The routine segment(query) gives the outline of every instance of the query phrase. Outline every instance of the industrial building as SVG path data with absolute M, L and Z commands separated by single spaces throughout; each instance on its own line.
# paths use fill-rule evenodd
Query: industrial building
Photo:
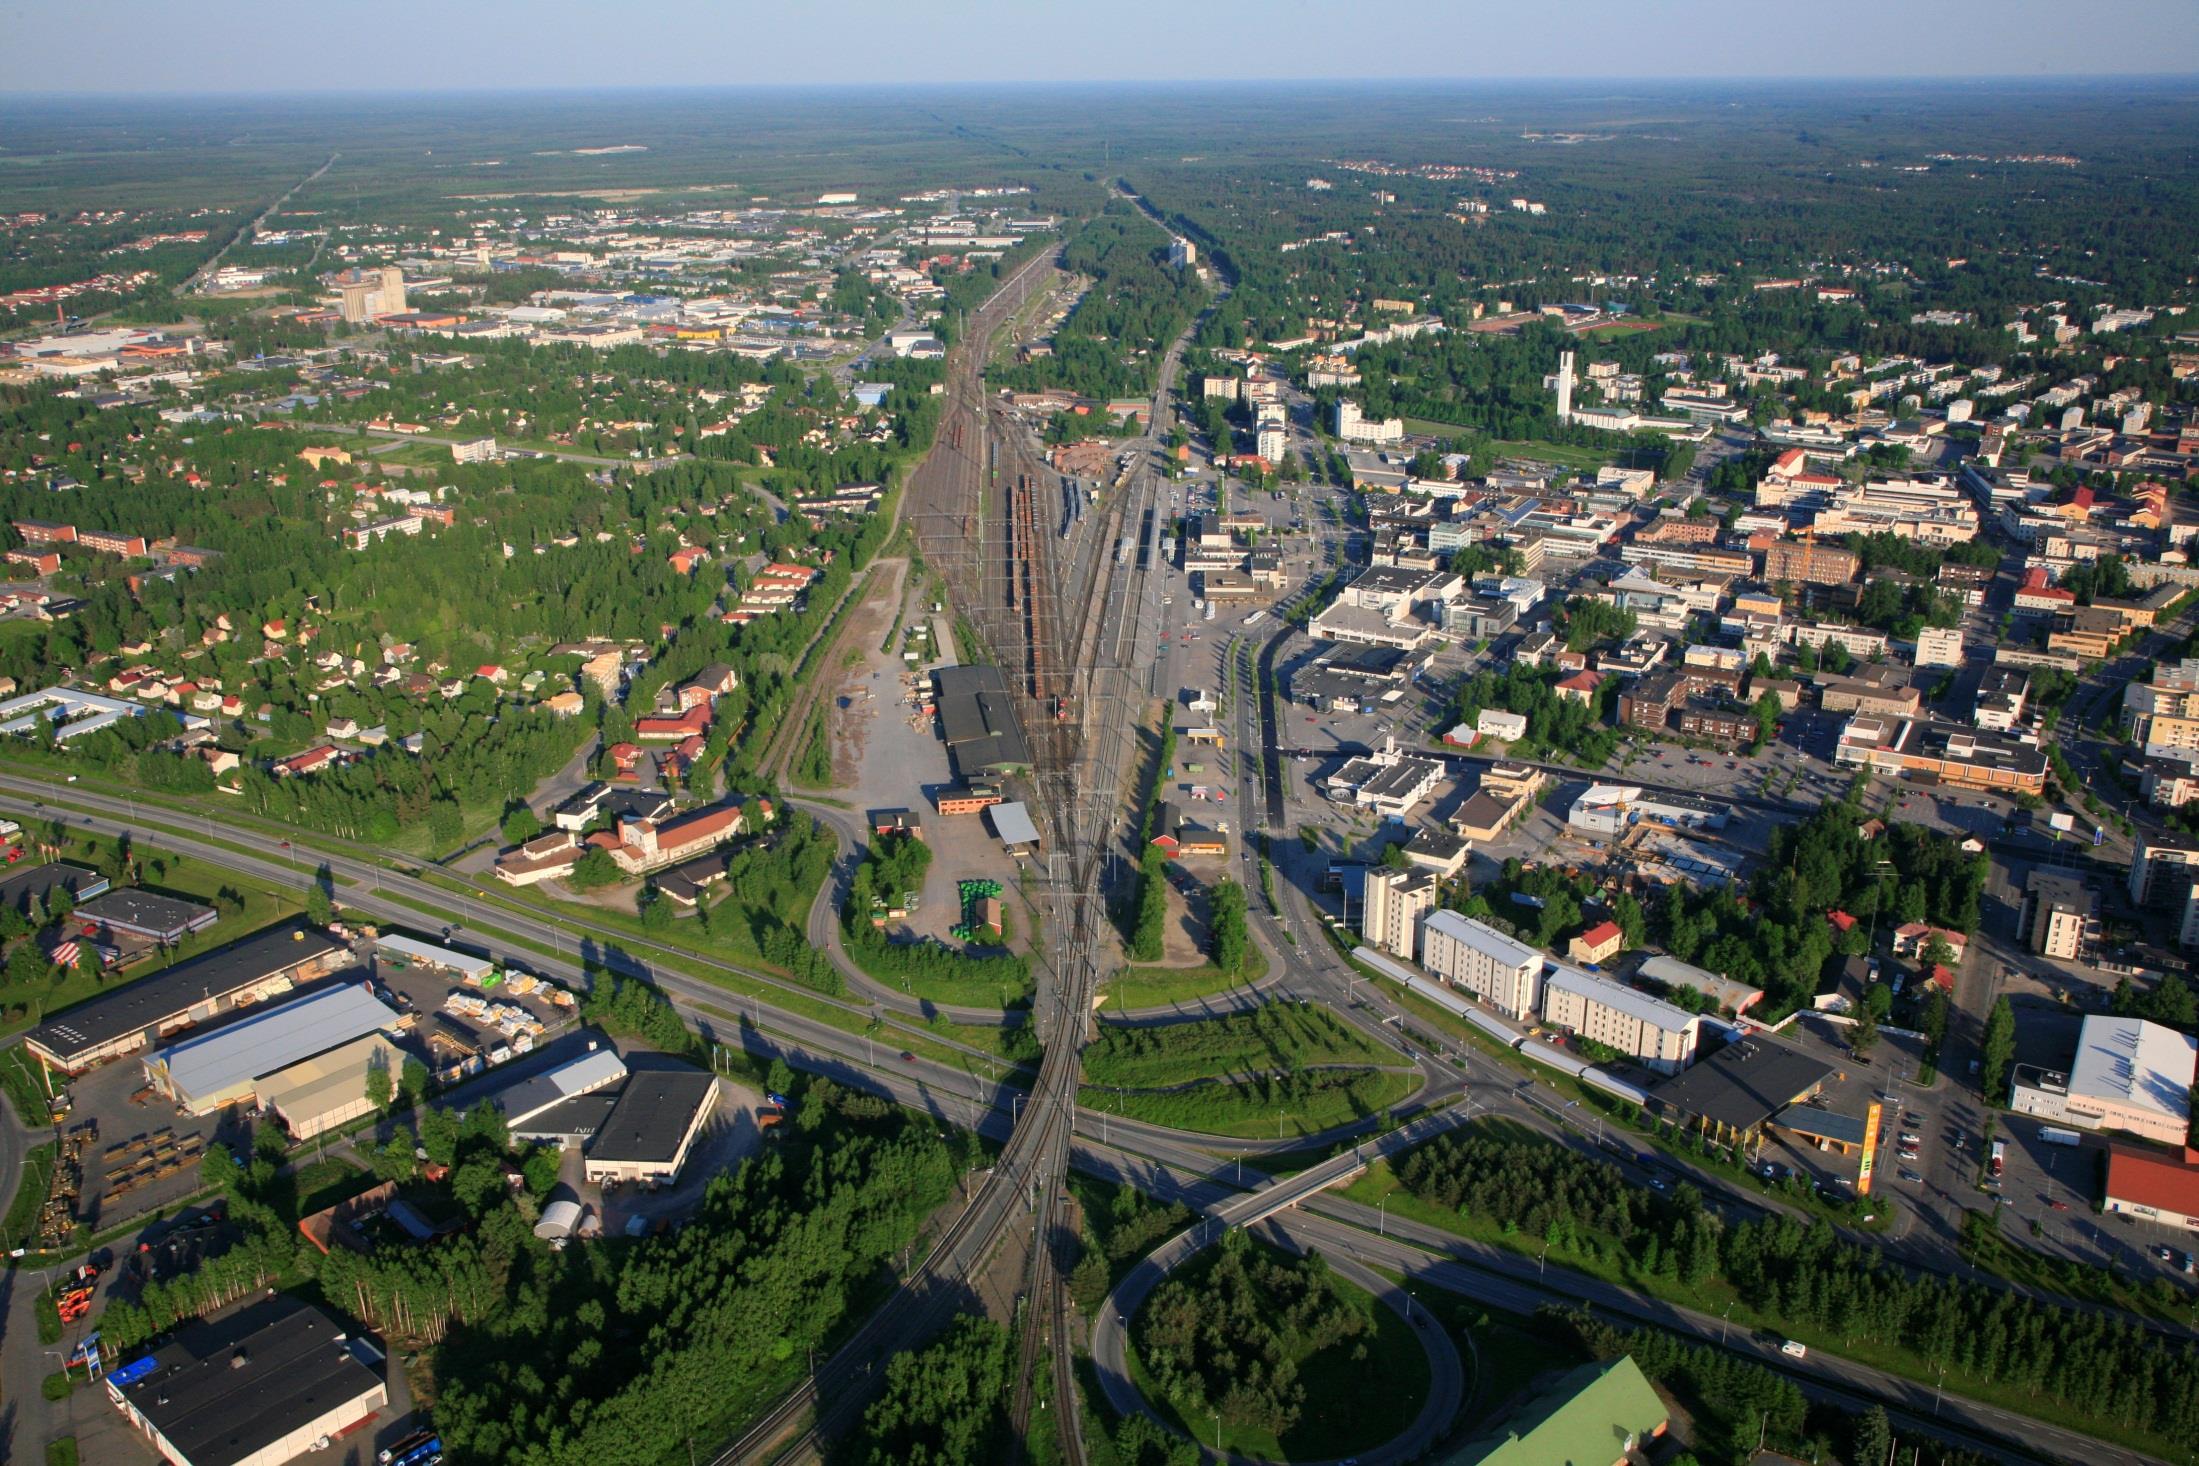
M 2126 1132 L 2160 1144 L 2178 1146 L 2186 1140 L 2190 1121 L 2189 1097 L 2199 1065 L 2199 1038 L 2136 1018 L 2090 1015 L 2082 1021 L 2075 1058 L 2066 1072 L 2018 1064 L 2012 1085 L 2011 1109 L 2055 1124 L 2095 1130 Z
M 361 983 L 331 987 L 246 1015 L 205 1034 L 159 1049 L 144 1061 L 149 1084 L 195 1116 L 254 1098 L 258 1082 L 300 1062 L 394 1027 L 398 1016 Z
M 1524 1021 L 1541 1008 L 1544 958 L 1538 950 L 1485 924 L 1444 908 L 1428 914 L 1422 925 L 1421 964 L 1432 976 L 1470 993 L 1512 1019 Z
M 965 783 L 1029 771 L 1032 758 L 1013 697 L 999 668 L 988 665 L 964 665 L 938 668 L 933 675 L 942 734 L 959 781 Z
M 2115 1142 L 2109 1144 L 2103 1207 L 2106 1212 L 2134 1216 L 2168 1226 L 2199 1232 L 2199 1150 L 2188 1146 L 2168 1151 Z
M 393 957 L 420 965 L 434 971 L 450 973 L 464 979 L 481 979 L 495 970 L 496 965 L 492 960 L 398 935 L 386 934 L 376 938 L 377 957 L 383 960 Z
M 349 965 L 350 951 L 331 937 L 301 922 L 288 922 L 188 960 L 79 1005 L 32 1030 L 25 1041 L 32 1054 L 50 1067 L 74 1074 L 105 1060 L 134 1052 L 174 1032 L 197 1025 L 232 1009 L 270 997 Z
M 43 909 L 49 906 L 54 891 L 66 891 L 72 901 L 82 901 L 109 890 L 108 878 L 98 872 L 66 862 L 49 862 L 15 869 L 0 877 L 0 909 L 27 916 L 35 902 Z
M 367 1077 L 376 1070 L 388 1076 L 394 1093 L 406 1056 L 382 1034 L 376 1031 L 256 1079 L 253 1089 L 258 1107 L 280 1120 L 294 1141 L 308 1139 L 371 1113 L 376 1107 L 368 1095 Z
M 701 1070 L 645 1070 L 632 1075 L 604 1122 L 586 1148 L 584 1166 L 585 1179 L 596 1184 L 669 1184 L 676 1181 L 693 1147 L 716 1108 L 718 1092 L 715 1076 Z
M 107 1391 L 123 1414 L 173 1466 L 277 1466 L 309 1452 L 320 1439 L 342 1436 L 388 1404 L 386 1384 L 336 1319 L 295 1297 L 280 1295 L 257 1301 L 225 1317 L 186 1324 L 152 1354 L 110 1371 Z
M 1758 1034 L 1742 1038 L 1656 1087 L 1650 1094 L 1650 1113 L 1699 1129 L 1716 1142 L 1745 1146 L 1780 1112 L 1813 1096 L 1834 1073 L 1832 1067 L 1799 1050 Z
M 212 907 L 131 887 L 109 890 L 77 905 L 69 922 L 73 931 L 111 943 L 117 935 L 137 938 L 143 942 L 171 945 L 216 923 L 219 913 Z
M 593 1135 L 609 1115 L 612 1097 L 601 1093 L 624 1082 L 628 1069 L 619 1054 L 609 1047 L 596 1047 L 567 1062 L 519 1081 L 493 1098 L 504 1114 L 509 1134 L 516 1140 L 574 1143 Z

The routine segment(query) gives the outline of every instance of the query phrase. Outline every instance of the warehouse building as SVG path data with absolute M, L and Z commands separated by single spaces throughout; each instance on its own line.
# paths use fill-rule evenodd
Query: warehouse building
M 942 733 L 960 783 L 1028 771 L 1032 759 L 1012 695 L 999 668 L 987 665 L 941 667 L 933 674 Z
M 253 1099 L 261 1079 L 275 1076 L 303 1061 L 351 1044 L 354 1040 L 395 1027 L 398 1014 L 375 998 L 366 985 L 354 983 L 327 988 L 253 1013 L 207 1033 L 158 1050 L 143 1062 L 150 1084 L 194 1116 Z
M 98 1063 L 142 1049 L 161 1038 L 346 967 L 352 961 L 347 947 L 300 921 L 279 925 L 180 963 L 70 1009 L 32 1030 L 25 1040 L 29 1051 L 47 1066 L 74 1074 Z
M 258 1107 L 279 1119 L 295 1141 L 311 1138 L 373 1112 L 375 1105 L 368 1096 L 367 1081 L 371 1071 L 388 1075 L 393 1093 L 400 1079 L 406 1056 L 382 1034 L 376 1031 L 256 1079 L 253 1091 Z
M 385 960 L 393 957 L 437 971 L 477 981 L 495 971 L 496 964 L 489 959 L 443 947 L 399 935 L 382 935 L 376 941 L 377 956 Z
M 624 1082 L 629 1071 L 617 1052 L 607 1047 L 595 1047 L 573 1059 L 518 1081 L 493 1098 L 504 1114 L 508 1131 L 515 1140 L 576 1143 L 593 1135 L 610 1112 L 611 1096 L 599 1094 Z
M 76 906 L 70 926 L 79 933 L 111 944 L 117 935 L 137 938 L 143 942 L 172 946 L 189 935 L 212 926 L 219 919 L 215 908 L 133 887 L 110 890 Z
M 584 1164 L 585 1180 L 599 1184 L 675 1183 L 692 1149 L 715 1110 L 719 1092 L 714 1074 L 690 1069 L 645 1070 L 632 1075 L 604 1123 L 587 1146 Z
M 2199 1065 L 2199 1038 L 2135 1018 L 2093 1015 L 2083 1019 L 2074 1060 L 2066 1072 L 2019 1064 L 2014 1073 L 2010 1108 L 2054 1124 L 2128 1133 L 2168 1146 L 2182 1145 L 2190 1123 L 2190 1094 Z
M 2186 1146 L 2172 1152 L 2116 1142 L 2109 1144 L 2104 1209 L 2109 1213 L 2134 1216 L 2163 1225 L 2199 1232 L 2199 1150 Z
M 292 1296 L 281 1295 L 254 1303 L 221 1319 L 188 1323 L 149 1357 L 110 1373 L 108 1394 L 127 1418 L 173 1466 L 277 1466 L 309 1452 L 321 1439 L 337 1437 L 366 1421 L 389 1402 L 384 1381 L 336 1319 Z

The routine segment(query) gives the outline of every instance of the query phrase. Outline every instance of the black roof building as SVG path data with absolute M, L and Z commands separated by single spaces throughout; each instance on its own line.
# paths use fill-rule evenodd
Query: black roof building
M 716 1082 L 714 1074 L 693 1069 L 641 1070 L 631 1074 L 616 1103 L 586 1149 L 589 1163 L 670 1166 L 679 1154 L 699 1111 L 707 1104 Z
M 34 901 L 45 903 L 55 889 L 66 889 L 74 900 L 81 901 L 110 889 L 108 879 L 99 872 L 66 862 L 50 862 L 11 870 L 0 878 L 0 909 L 10 909 L 21 915 L 28 915 Z
M 372 1415 L 388 1401 L 384 1379 L 362 1360 L 335 1319 L 297 1298 L 282 1295 L 253 1304 L 220 1320 L 190 1323 L 150 1356 L 152 1367 L 119 1388 L 128 1415 L 177 1466 L 232 1466 L 239 1462 L 283 1459 L 309 1449 L 317 1437 L 335 1434 Z
M 1652 1111 L 1683 1118 L 1726 1140 L 1739 1140 L 1754 1134 L 1778 1112 L 1816 1092 L 1833 1073 L 1833 1067 L 1794 1048 L 1757 1034 L 1740 1038 L 1649 1092 Z
M 25 1043 L 46 1062 L 72 1071 L 135 1047 L 152 1034 L 212 1018 L 235 996 L 287 978 L 295 983 L 345 966 L 350 951 L 322 931 L 294 919 L 180 963 L 73 1007 L 29 1032 Z
M 999 668 L 987 665 L 959 665 L 939 669 L 933 674 L 942 729 L 957 774 L 963 782 L 989 774 L 1005 774 L 1029 769 L 1032 759 L 1014 699 Z
M 113 889 L 76 906 L 71 924 L 78 932 L 89 926 L 100 937 L 116 932 L 134 935 L 153 941 L 172 944 L 215 923 L 219 915 L 213 907 L 132 887 Z

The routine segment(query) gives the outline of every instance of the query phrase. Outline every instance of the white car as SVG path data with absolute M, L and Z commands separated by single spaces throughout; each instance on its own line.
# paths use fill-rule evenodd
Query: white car
M 1782 1355 L 1798 1359 L 1806 1357 L 1807 1349 L 1804 1344 L 1790 1339 L 1783 1342 L 1781 1346 Z

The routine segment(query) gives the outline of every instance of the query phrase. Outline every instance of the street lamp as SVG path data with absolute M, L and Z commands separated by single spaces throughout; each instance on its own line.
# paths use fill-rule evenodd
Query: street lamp
M 1220 1424 L 1218 1412 L 1212 1410 L 1208 1411 L 1215 1425 L 1215 1449 L 1217 1456 L 1222 1456 L 1222 1450 Z

